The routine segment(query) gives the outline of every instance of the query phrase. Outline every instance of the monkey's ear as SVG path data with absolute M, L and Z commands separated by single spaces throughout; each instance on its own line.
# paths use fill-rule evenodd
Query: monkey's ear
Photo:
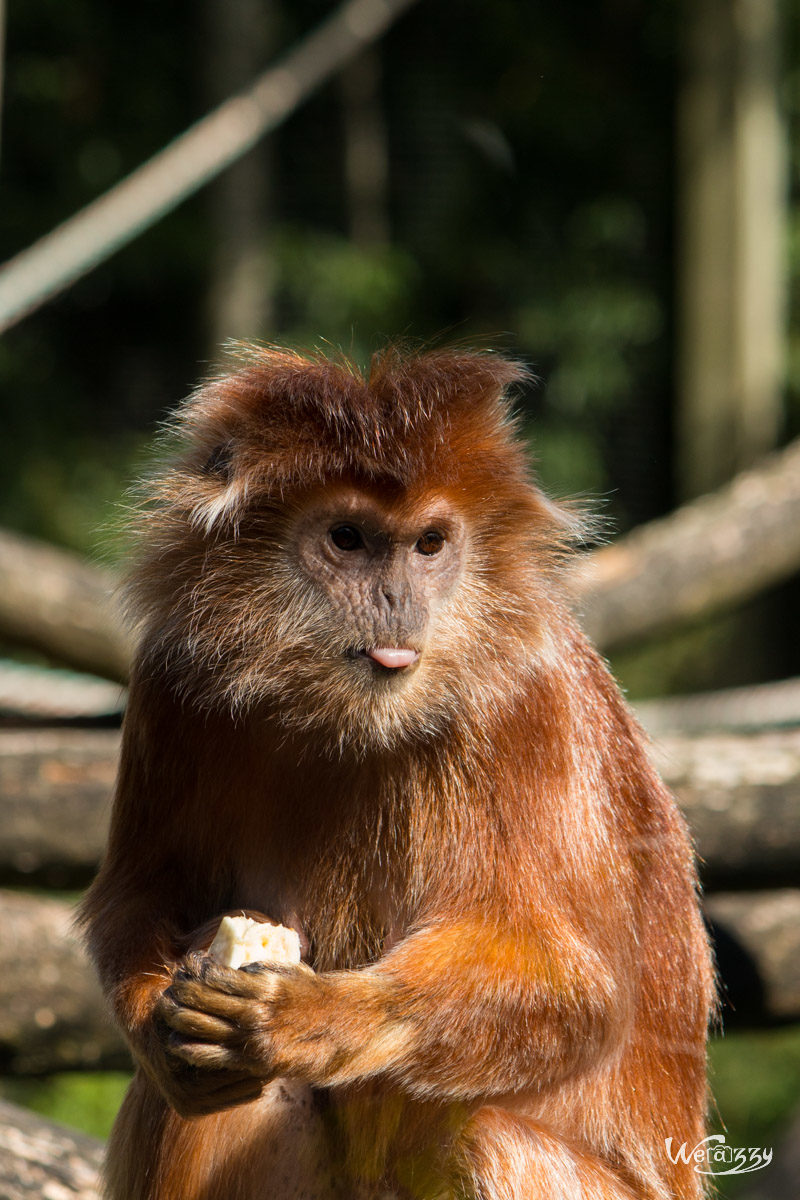
M 230 441 L 216 445 L 201 467 L 202 475 L 218 477 L 223 483 L 229 483 L 233 474 L 233 443 Z
M 192 524 L 210 534 L 215 527 L 220 527 L 231 522 L 236 523 L 246 491 L 242 478 L 237 477 L 236 448 L 232 439 L 214 445 L 210 452 L 198 454 L 190 469 L 193 482 L 189 487 L 187 494 L 191 511 L 190 519 Z M 196 487 L 201 480 L 202 486 Z

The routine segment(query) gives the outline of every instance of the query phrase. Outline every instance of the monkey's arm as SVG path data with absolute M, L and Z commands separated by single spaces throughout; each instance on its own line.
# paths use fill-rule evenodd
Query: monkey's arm
M 214 864 L 201 869 L 208 845 L 221 854 L 218 834 L 212 839 L 194 800 L 195 775 L 204 765 L 197 745 L 188 744 L 175 712 L 167 709 L 167 700 L 133 685 L 126 718 L 118 782 L 108 847 L 102 868 L 84 900 L 80 920 L 106 996 L 139 1064 L 182 1116 L 214 1111 L 258 1096 L 262 1085 L 249 1071 L 195 1072 L 170 1052 L 174 1033 L 160 1018 L 157 1010 L 163 994 L 186 952 L 208 949 L 221 919 L 230 909 L 223 888 L 215 883 Z M 162 745 L 164 728 L 171 730 L 170 754 L 153 755 L 148 747 Z M 269 920 L 260 913 L 249 912 L 256 919 Z
M 94 910 L 89 919 L 90 943 L 109 1002 L 138 1063 L 181 1116 L 194 1116 L 216 1111 L 257 1098 L 263 1086 L 248 1069 L 235 1069 L 195 1072 L 171 1052 L 175 1035 L 158 1014 L 163 995 L 187 950 L 204 951 L 210 945 L 224 911 L 193 931 L 181 933 L 177 914 L 173 915 L 174 903 L 166 894 L 160 902 L 154 894 L 127 895 L 121 886 L 112 887 L 113 870 L 108 878 L 102 873 L 88 899 Z M 247 912 L 250 916 L 267 921 L 261 913 Z
M 628 995 L 593 949 L 569 925 L 529 927 L 525 934 L 477 919 L 462 919 L 425 928 L 405 939 L 375 966 L 356 971 L 315 974 L 305 967 L 224 969 L 198 957 L 189 958 L 165 996 L 163 1016 L 179 1036 L 174 1049 L 189 1065 L 234 1068 L 244 1065 L 261 1076 L 293 1075 L 318 1086 L 334 1086 L 384 1074 L 416 1094 L 461 1098 L 544 1086 L 596 1061 L 617 1043 L 628 1017 Z

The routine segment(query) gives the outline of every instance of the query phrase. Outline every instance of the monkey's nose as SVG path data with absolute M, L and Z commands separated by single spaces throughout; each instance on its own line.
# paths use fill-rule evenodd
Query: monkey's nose
M 419 657 L 418 652 L 410 648 L 388 647 L 376 647 L 366 651 L 367 655 L 384 667 L 394 669 L 403 668 L 411 665 Z

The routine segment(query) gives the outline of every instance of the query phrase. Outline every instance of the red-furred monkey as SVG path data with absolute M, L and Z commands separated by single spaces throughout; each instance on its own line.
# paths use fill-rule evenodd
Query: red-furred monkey
M 159 481 L 144 514 L 144 540 L 129 594 L 140 627 L 109 851 L 83 910 L 91 952 L 139 1066 L 110 1143 L 107 1189 L 113 1200 L 610 1200 L 698 1198 L 702 1177 L 665 1150 L 703 1137 L 704 1048 L 713 983 L 685 827 L 648 761 L 643 739 L 601 660 L 580 635 L 558 590 L 571 522 L 536 489 L 503 393 L 524 373 L 490 353 L 381 353 L 365 378 L 349 363 L 253 347 L 191 399 L 180 415 L 184 455 Z M 245 910 L 298 930 L 305 962 L 234 970 L 203 955 L 222 914 Z

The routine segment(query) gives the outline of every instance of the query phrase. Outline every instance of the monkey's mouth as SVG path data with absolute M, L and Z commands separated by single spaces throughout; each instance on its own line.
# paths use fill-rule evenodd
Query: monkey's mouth
M 356 651 L 355 656 L 361 658 L 369 660 L 384 670 L 393 673 L 403 672 L 414 666 L 419 659 L 420 655 L 418 651 L 410 647 L 386 646 L 379 646 Z

